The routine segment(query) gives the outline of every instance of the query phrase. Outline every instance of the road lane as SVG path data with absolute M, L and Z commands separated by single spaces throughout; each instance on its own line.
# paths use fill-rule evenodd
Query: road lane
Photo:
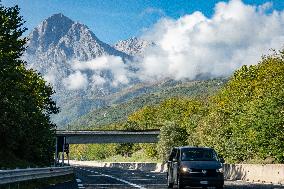
M 86 168 L 82 167 L 83 168 L 76 168 L 76 177 L 82 180 L 83 186 L 88 189 L 95 188 L 137 188 L 141 189 L 152 188 L 156 188 L 158 189 L 166 187 L 166 173 L 157 173 L 145 172 L 137 170 L 124 170 L 116 168 L 89 168 L 91 167 Z
M 116 168 L 112 168 L 86 167 L 75 167 L 76 184 L 77 183 L 75 187 L 70 187 L 70 182 L 68 187 L 63 185 L 50 187 L 49 189 L 96 189 L 127 189 L 125 188 L 134 189 L 166 189 L 166 173 L 148 172 L 137 170 L 127 170 Z M 284 187 L 279 185 L 264 184 L 258 183 L 251 183 L 240 181 L 225 181 L 225 189 L 284 189 Z

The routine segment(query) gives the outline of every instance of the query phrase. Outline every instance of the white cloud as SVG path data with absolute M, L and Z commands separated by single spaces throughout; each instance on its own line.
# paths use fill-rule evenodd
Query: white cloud
M 107 81 L 99 75 L 98 77 L 98 73 L 100 73 L 103 71 L 110 71 L 112 75 L 113 79 L 112 81 L 112 85 L 116 86 L 119 84 L 127 84 L 129 81 L 128 76 L 129 78 L 129 72 L 128 74 L 127 66 L 123 61 L 121 57 L 115 56 L 108 56 L 104 55 L 104 56 L 99 57 L 89 61 L 83 62 L 75 61 L 72 67 L 75 70 L 81 71 L 85 71 L 90 70 L 94 72 L 94 74 L 92 77 L 93 84 L 98 85 L 100 85 Z
M 145 54 L 136 62 L 129 62 L 125 64 L 121 57 L 104 55 L 89 61 L 83 62 L 75 61 L 72 65 L 73 74 L 63 80 L 64 85 L 70 90 L 86 88 L 88 86 L 101 86 L 107 83 L 117 86 L 120 84 L 128 84 L 133 74 L 129 72 L 128 67 L 130 64 L 134 67 L 139 69 L 136 76 L 143 80 L 153 80 L 169 78 L 178 80 L 187 78 L 190 79 L 195 79 L 201 76 L 213 77 L 228 76 L 243 65 L 248 65 L 257 64 L 263 54 L 268 54 L 270 49 L 282 49 L 284 42 L 284 11 L 272 11 L 273 3 L 268 3 L 258 6 L 247 5 L 239 0 L 232 0 L 228 2 L 220 2 L 215 5 L 214 13 L 210 19 L 198 11 L 184 16 L 177 19 L 163 18 L 144 34 L 143 38 L 156 44 L 147 48 Z M 144 11 L 148 13 L 157 12 L 161 11 L 150 8 Z M 52 75 L 47 75 L 48 80 L 53 80 Z M 104 77 L 110 73 L 113 78 Z
M 102 77 L 98 75 L 93 75 L 92 78 L 92 83 L 97 86 L 104 85 L 102 84 L 106 83 L 106 80 Z
M 201 75 L 206 75 L 212 77 L 227 76 L 243 65 L 248 65 L 257 64 L 260 59 L 261 55 L 269 53 L 269 49 L 281 49 L 284 43 L 284 13 L 275 11 L 265 11 L 272 7 L 272 3 L 267 3 L 260 6 L 245 5 L 241 0 L 232 0 L 227 3 L 223 2 L 215 4 L 215 12 L 211 18 L 207 18 L 200 12 L 195 12 L 192 14 L 184 16 L 176 20 L 167 18 L 161 20 L 151 29 L 145 33 L 144 38 L 153 42 L 157 45 L 147 50 L 143 58 L 140 62 L 140 77 L 143 79 L 158 79 L 170 77 L 177 80 L 186 78 L 193 79 Z
M 47 74 L 46 74 L 43 76 L 46 81 L 51 84 L 56 83 L 56 74 L 59 72 L 55 69 L 51 69 L 49 70 L 48 70 Z
M 76 71 L 75 73 L 71 74 L 66 78 L 63 79 L 63 83 L 67 89 L 72 90 L 76 90 L 86 88 L 88 84 L 88 80 L 87 75 L 80 72 L 81 71 Z

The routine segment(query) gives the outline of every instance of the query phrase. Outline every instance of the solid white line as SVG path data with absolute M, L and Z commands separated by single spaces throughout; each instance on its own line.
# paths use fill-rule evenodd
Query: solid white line
M 134 187 L 136 188 L 143 189 L 147 189 L 142 186 L 132 183 L 122 179 L 109 175 L 103 174 L 100 175 L 105 176 L 119 181 Z M 86 170 L 90 172 L 92 171 L 90 170 Z
M 125 184 L 87 184 L 87 186 L 125 186 Z
M 102 174 L 102 175 L 107 177 L 112 178 L 119 181 L 134 187 L 136 188 L 143 189 L 147 189 L 139 185 L 129 182 L 125 180 L 114 177 L 110 175 Z
M 156 179 L 148 178 L 144 178 L 146 179 L 140 178 L 129 178 L 129 180 L 142 180 L 140 181 L 145 180 L 143 181 L 150 180 L 154 180 Z

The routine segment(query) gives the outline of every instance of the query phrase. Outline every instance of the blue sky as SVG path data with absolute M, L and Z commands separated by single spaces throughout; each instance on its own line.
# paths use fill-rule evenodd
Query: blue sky
M 163 17 L 167 17 L 176 19 L 187 14 L 190 14 L 196 11 L 200 11 L 209 18 L 214 12 L 214 6 L 219 1 L 213 0 L 149 0 L 79 0 L 2 0 L 2 1 L 3 6 L 12 6 L 16 4 L 21 8 L 21 14 L 27 22 L 26 25 L 30 31 L 35 27 L 43 20 L 53 14 L 58 13 L 62 13 L 74 20 L 85 24 L 103 41 L 112 44 L 121 39 L 126 39 L 132 36 L 139 36 L 145 28 L 149 28 L 160 19 Z M 273 1 L 269 1 L 273 3 L 273 9 L 279 10 L 283 10 L 284 6 L 284 1 L 277 0 Z M 243 3 L 259 5 L 268 1 L 266 0 L 245 0 Z

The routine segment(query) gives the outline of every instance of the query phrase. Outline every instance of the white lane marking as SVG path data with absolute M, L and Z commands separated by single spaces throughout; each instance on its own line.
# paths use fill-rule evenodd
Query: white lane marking
M 119 181 L 134 187 L 136 188 L 143 189 L 147 189 L 142 186 L 132 183 L 122 179 L 109 175 L 103 174 L 100 175 L 105 176 Z M 90 170 L 85 170 L 90 172 L 92 171 Z
M 129 180 L 136 180 L 139 181 L 137 180 L 143 181 L 150 180 L 154 180 L 156 179 L 148 178 L 144 179 L 140 178 L 131 178 L 133 179 L 129 178 Z
M 94 172 L 97 174 L 98 174 L 98 172 Z
M 87 184 L 87 186 L 125 186 L 125 184 Z
M 76 179 L 77 184 L 79 189 L 84 189 L 86 188 L 82 186 L 84 185 L 80 183 L 83 182 L 79 179 Z
M 155 178 L 155 176 L 152 176 L 152 178 Z
M 102 174 L 104 176 L 114 179 L 129 185 L 134 187 L 136 188 L 143 189 L 147 189 L 142 186 L 129 182 L 125 180 L 114 177 L 110 175 Z

